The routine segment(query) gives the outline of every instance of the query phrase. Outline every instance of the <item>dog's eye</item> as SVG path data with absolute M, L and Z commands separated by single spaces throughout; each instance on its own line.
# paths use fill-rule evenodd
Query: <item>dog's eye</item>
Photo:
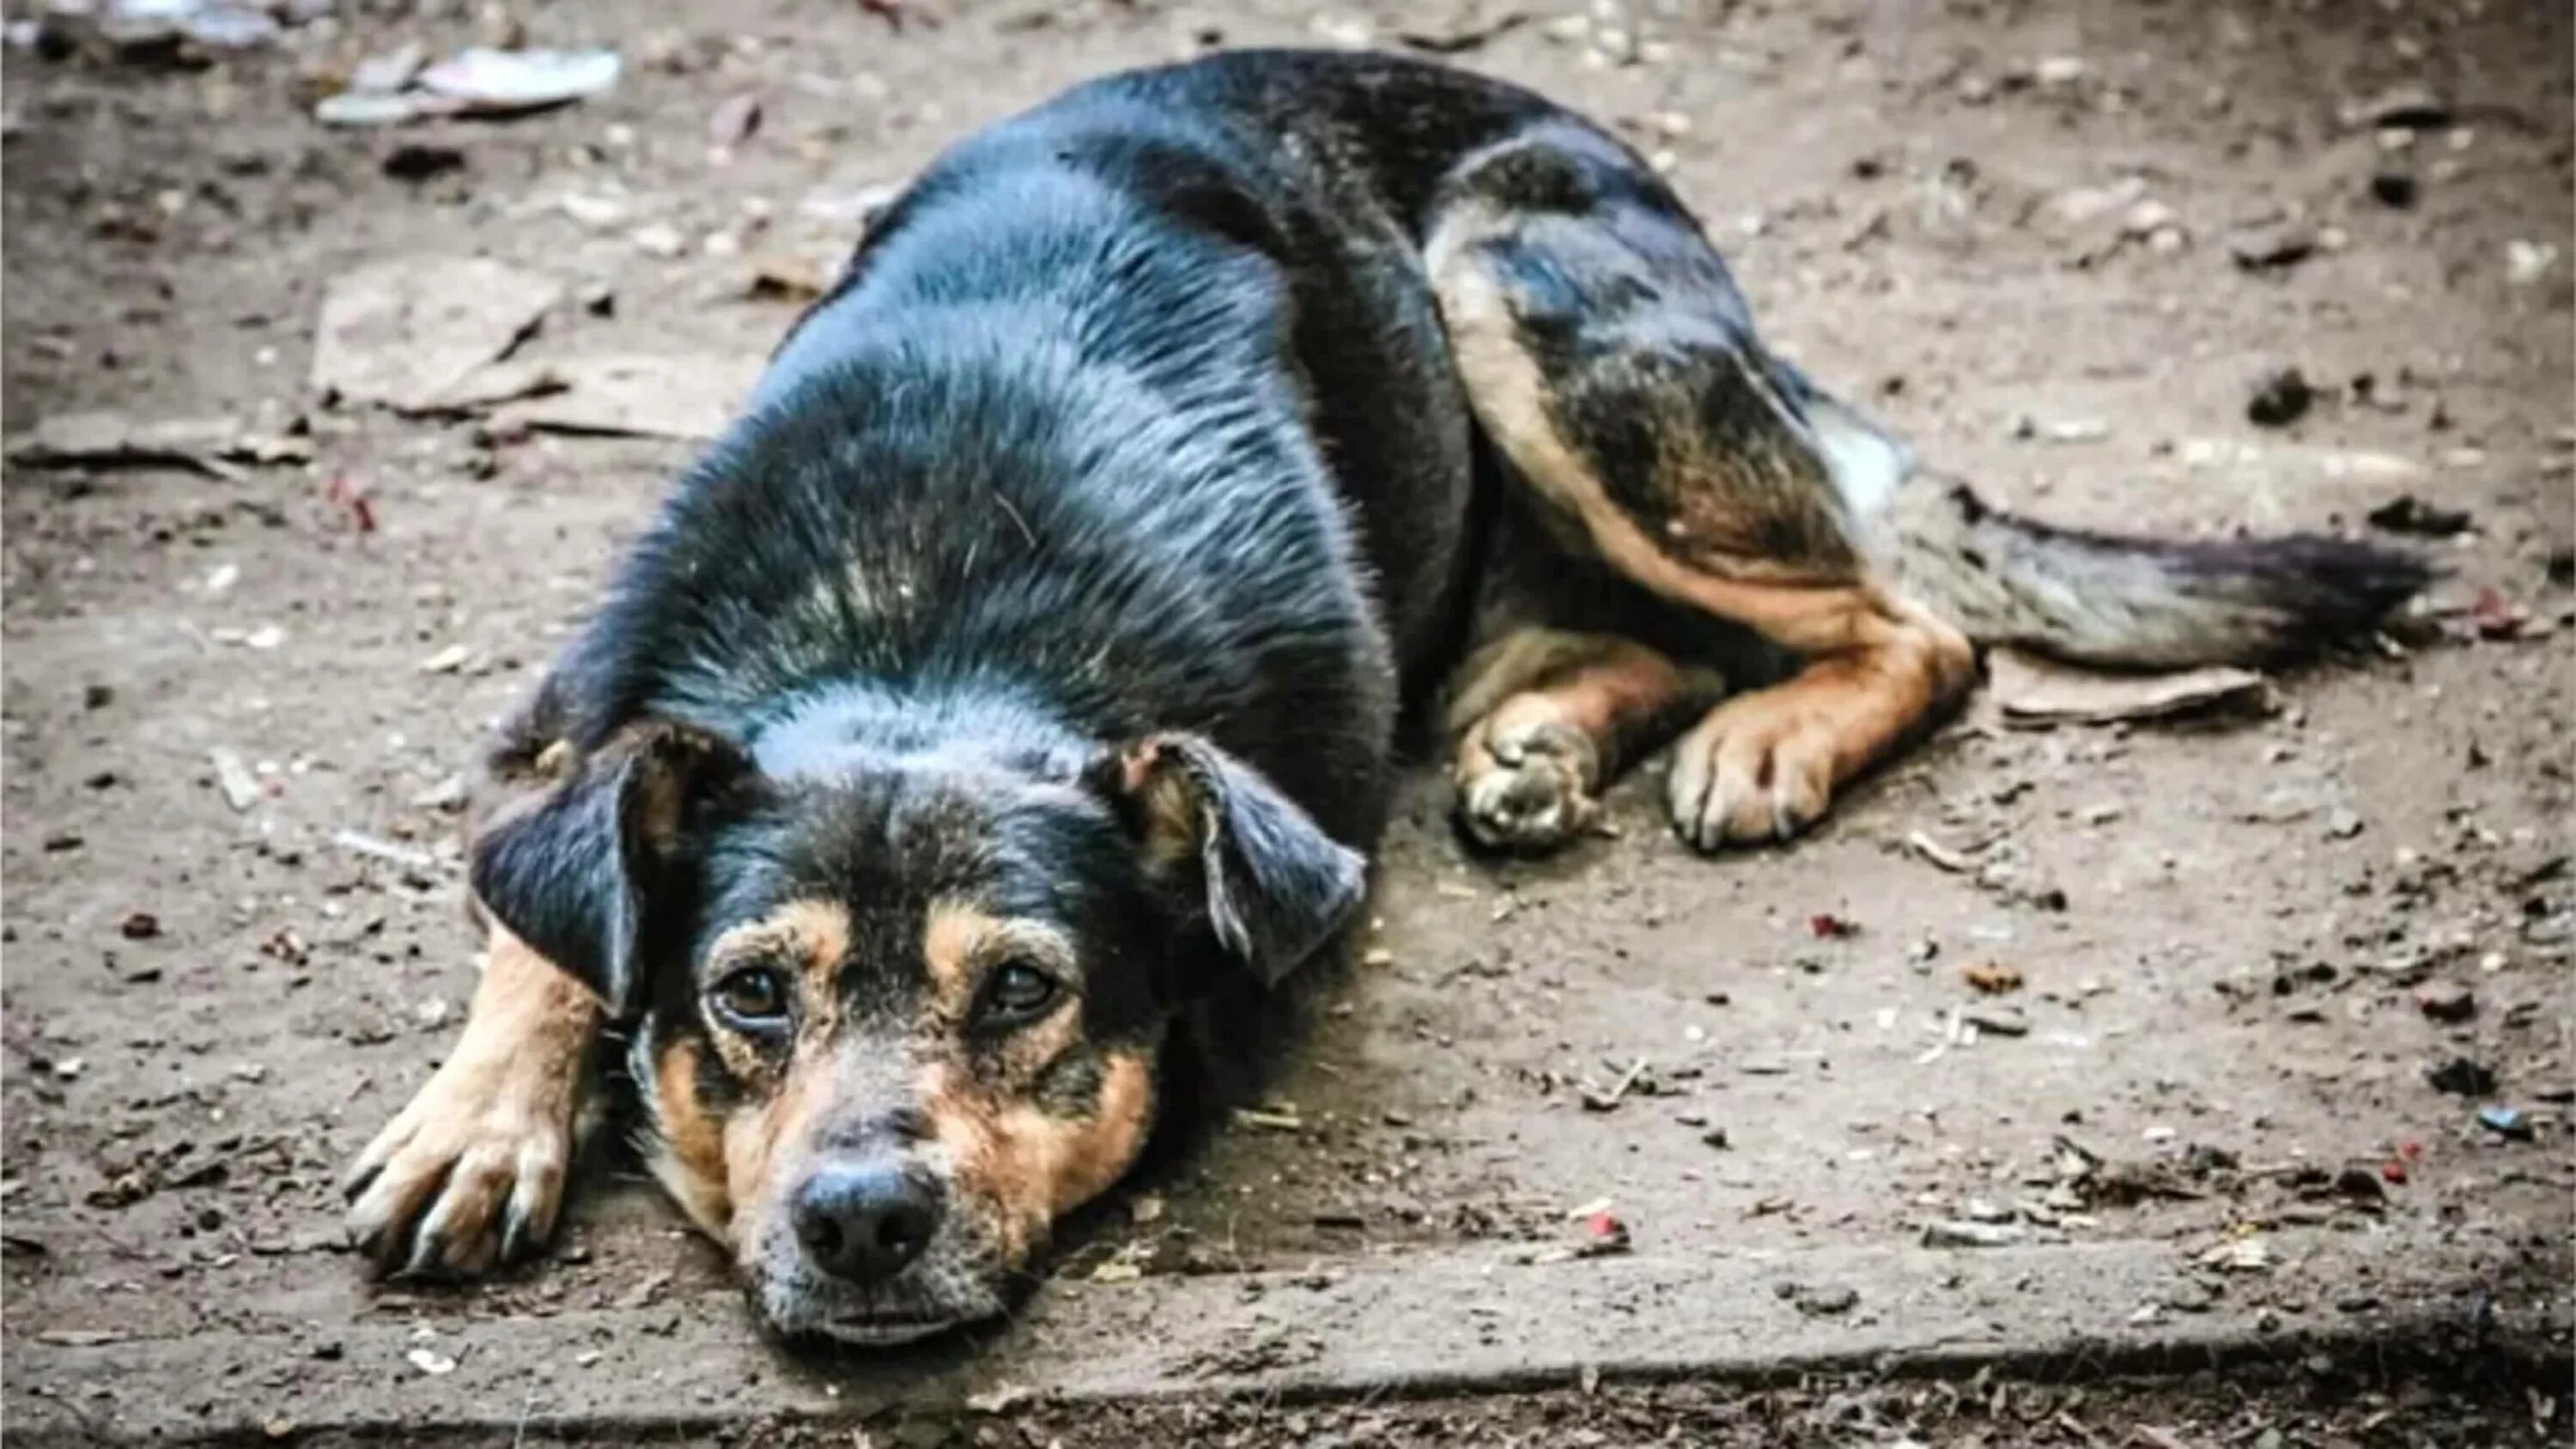
M 764 967 L 751 967 L 731 972 L 717 982 L 708 994 L 717 1012 L 731 1024 L 754 1030 L 777 1026 L 783 1019 L 787 1009 L 787 988 L 779 971 Z
M 981 1016 L 988 1025 L 1011 1025 L 1033 1020 L 1055 1003 L 1063 989 L 1055 978 L 1027 963 L 1014 961 L 1002 965 L 990 974 L 984 993 Z

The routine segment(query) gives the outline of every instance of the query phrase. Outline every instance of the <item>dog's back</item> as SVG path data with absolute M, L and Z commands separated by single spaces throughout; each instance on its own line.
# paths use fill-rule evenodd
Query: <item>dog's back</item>
M 650 713 L 793 749 L 802 710 L 828 713 L 832 731 L 881 726 L 898 742 L 961 688 L 978 710 L 1007 709 L 1016 688 L 1109 738 L 1151 726 L 1199 729 L 1263 768 L 1345 839 L 1371 833 L 1402 680 L 1428 680 L 1462 627 L 1473 548 L 1474 434 L 1418 257 L 1422 207 L 1458 153 L 1545 104 L 1511 88 L 1400 60 L 1246 53 L 1195 66 L 1109 77 L 968 140 L 940 159 L 876 221 L 841 284 L 797 325 L 737 428 L 683 481 L 564 671 L 575 735 L 594 743 L 629 718 Z

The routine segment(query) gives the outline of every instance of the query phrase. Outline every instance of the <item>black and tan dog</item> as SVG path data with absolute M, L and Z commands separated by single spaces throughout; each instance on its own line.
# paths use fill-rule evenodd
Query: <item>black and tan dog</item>
M 659 1179 L 736 1258 L 765 1320 L 786 1332 L 893 1342 L 1002 1312 L 1055 1221 L 1127 1172 L 1228 1024 L 1335 942 L 1360 901 L 1404 719 L 1446 720 L 1463 829 L 1488 846 L 1542 851 L 1584 831 L 1611 776 L 1678 735 L 1667 798 L 1680 837 L 1702 850 L 1785 839 L 1971 686 L 1977 641 L 2017 641 L 2077 659 L 2144 667 L 2279 657 L 2375 619 L 2422 580 L 2410 560 L 2321 537 L 2181 545 L 2070 534 L 1994 513 L 1962 489 L 1906 481 L 1903 449 L 1761 346 L 1729 274 L 1682 203 L 1618 140 L 1521 89 L 1427 65 L 1371 56 L 1245 53 L 1098 81 L 951 150 L 873 226 L 845 281 L 798 324 L 745 415 L 682 484 L 497 752 L 471 873 L 491 945 L 462 1042 L 355 1167 L 353 1230 L 387 1269 L 472 1274 L 548 1238 L 602 1041 L 623 1033 Z

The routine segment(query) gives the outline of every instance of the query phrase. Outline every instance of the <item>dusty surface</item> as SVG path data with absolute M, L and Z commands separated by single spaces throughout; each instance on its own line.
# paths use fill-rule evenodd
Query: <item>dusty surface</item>
M 1672 842 L 1642 781 L 1619 794 L 1616 835 L 1542 865 L 1492 865 L 1461 851 L 1426 780 L 1386 852 L 1380 931 L 1277 1091 L 1280 1127 L 1238 1126 L 1159 1189 L 1160 1216 L 1113 1202 L 1044 1290 L 1049 1300 L 1247 1386 L 1372 1338 L 1365 1296 L 1209 1316 L 1208 1274 L 1496 1281 L 1496 1302 L 1540 1303 L 1601 1199 L 1632 1234 L 1612 1318 L 1709 1329 L 1711 1355 L 1745 1360 L 1775 1333 L 1910 1332 L 1873 1275 L 1722 1312 L 1657 1288 L 1713 1266 L 1791 1282 L 1803 1254 L 1887 1251 L 1922 1269 L 1927 1223 L 2024 1207 L 2025 1246 L 2145 1253 L 2169 1273 L 2065 1308 L 2066 1331 L 2146 1343 L 2218 1303 L 2292 1335 L 2566 1308 L 2576 1031 L 2568 988 L 2571 449 L 2570 24 L 2562 7 L 1999 7 L 1636 6 L 1637 63 L 1604 63 L 1549 10 L 1462 57 L 1594 111 L 1669 159 L 1784 349 L 1998 496 L 2073 521 L 2193 530 L 2345 526 L 2402 492 L 2472 513 L 2436 602 L 2490 599 L 2487 635 L 2455 613 L 2387 649 L 2282 683 L 2270 716 L 2191 728 L 2006 732 L 1973 712 L 1792 850 L 1702 861 Z M 710 1340 L 756 1354 L 713 1255 L 608 1152 L 551 1262 L 470 1293 L 370 1288 L 339 1248 L 335 1172 L 437 1060 L 473 981 L 445 783 L 558 642 L 687 445 L 540 434 L 325 405 L 305 385 L 325 281 L 401 252 L 485 255 L 615 293 L 611 315 L 558 306 L 521 356 L 665 353 L 710 378 L 774 341 L 793 305 L 744 295 L 758 260 L 830 257 L 865 202 L 962 131 L 1093 71 L 1230 44 L 1475 30 L 1448 0 L 1378 22 L 1310 5 L 906 4 L 903 28 L 840 3 L 536 6 L 536 40 L 621 44 L 633 63 L 614 94 L 551 115 L 390 133 L 326 132 L 305 116 L 311 76 L 411 38 L 440 49 L 478 37 L 466 7 L 381 5 L 201 71 L 7 54 L 5 419 L 11 434 L 82 408 L 310 428 L 316 458 L 238 471 L 8 469 L 5 490 L 5 1175 L 8 1422 L 65 1436 L 394 1420 L 536 1425 L 628 1387 L 683 1382 Z M 2032 1442 L 2039 1432 L 1903 1388 L 1754 1398 L 1623 1386 L 1615 1391 L 1243 1420 L 1223 1406 L 1136 1408 L 1134 1435 L 1257 1442 L 1721 1440 L 1712 1408 L 1846 1438 Z M 2363 1385 L 2320 1405 L 2292 1374 L 2235 1416 L 2189 1386 L 2109 1390 L 2100 1443 L 2154 1421 L 2236 1442 L 2434 1439 L 2480 1414 L 2495 1441 L 2548 1413 L 2492 1379 Z M 1988 1272 L 1932 1277 L 1960 1313 L 2019 1323 L 2052 1305 Z M 2286 429 L 2248 421 L 2257 378 L 2296 365 L 2321 395 Z M 2401 81 L 2431 86 L 2449 117 L 2382 133 L 2353 111 Z M 1507 1358 L 1528 1312 L 1478 1319 L 1474 1291 L 1442 1287 L 1452 1319 Z M 2249 270 L 2233 243 L 2287 222 L 2320 243 L 2301 260 Z M 2416 1287 L 2388 1302 L 2314 1244 L 2353 1246 Z M 2464 1055 L 2495 1074 L 2492 1099 L 2439 1092 L 2424 1068 Z M 455 147 L 463 167 L 414 182 L 383 167 L 410 142 Z M 710 115 L 745 94 L 764 110 L 749 140 L 712 148 Z M 235 811 L 209 758 L 236 750 L 261 787 Z M 2415 992 L 2445 982 L 2473 994 L 2466 1020 L 2430 1020 Z M 2061 1133 L 2110 1161 L 2087 1181 L 2059 1182 Z M 1952 1012 L 2017 1011 L 2026 1035 L 1955 1030 Z M 206 1344 L 234 1345 L 221 1370 L 153 1379 Z M 1110 1444 L 1128 1419 L 1018 1428 Z M 1044 1329 L 982 1346 L 994 1383 Z M 1988 1000 L 1962 974 L 1987 962 L 2027 984 Z M 2479 1105 L 2519 1109 L 2528 1140 L 2480 1127 Z M 423 1345 L 476 1371 L 431 1376 L 402 1355 Z M 724 1401 L 758 1410 L 758 1369 Z

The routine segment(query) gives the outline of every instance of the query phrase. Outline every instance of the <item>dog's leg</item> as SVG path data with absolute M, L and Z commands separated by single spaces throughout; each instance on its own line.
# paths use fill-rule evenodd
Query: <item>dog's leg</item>
M 529 1252 L 549 1239 L 556 1221 L 602 1022 L 601 1005 L 587 988 L 506 931 L 494 926 L 463 1035 L 434 1076 L 358 1158 L 346 1181 L 351 1239 L 385 1272 L 471 1275 Z
M 1711 675 L 1682 668 L 1643 644 L 1610 635 L 1572 634 L 1533 628 L 1514 632 L 1471 658 L 1461 670 L 1448 720 L 1457 740 L 1451 763 L 1460 823 L 1476 842 L 1498 849 L 1540 851 L 1560 846 L 1597 821 L 1599 791 L 1639 754 L 1660 745 L 1689 711 L 1716 697 L 1723 685 Z
M 1974 652 L 1962 633 L 1904 598 L 1867 558 L 1863 538 L 1904 472 L 1903 451 L 1761 350 L 1721 262 L 1658 181 L 1605 139 L 1556 123 L 1471 160 L 1452 179 L 1425 253 L 1454 359 L 1479 421 L 1520 479 L 1593 554 L 1661 597 L 1744 625 L 1807 660 L 1803 673 L 1719 706 L 1683 739 L 1671 778 L 1670 802 L 1680 834 L 1702 848 L 1786 837 L 1820 817 L 1834 790 L 1962 696 L 1974 676 Z

